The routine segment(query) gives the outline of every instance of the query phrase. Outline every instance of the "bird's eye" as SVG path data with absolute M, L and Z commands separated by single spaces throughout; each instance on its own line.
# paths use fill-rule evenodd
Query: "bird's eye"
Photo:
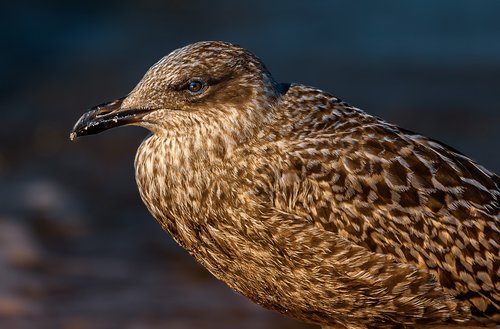
M 187 87 L 188 91 L 194 94 L 198 94 L 202 92 L 204 88 L 204 84 L 202 81 L 198 80 L 194 80 L 190 81 Z

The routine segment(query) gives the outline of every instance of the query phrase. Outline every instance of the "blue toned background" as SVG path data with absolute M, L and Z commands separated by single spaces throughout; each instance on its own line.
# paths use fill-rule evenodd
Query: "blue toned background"
M 139 3 L 128 1 L 87 1 L 81 4 L 64 1 L 23 1 L 0 5 L 0 182 L 0 328 L 303 328 L 307 326 L 255 306 L 214 279 L 171 240 L 152 219 L 140 201 L 134 179 L 133 160 L 136 149 L 147 132 L 138 128 L 117 129 L 70 143 L 67 135 L 81 113 L 93 105 L 125 95 L 134 87 L 148 67 L 175 48 L 200 40 L 225 40 L 240 44 L 257 54 L 279 81 L 294 81 L 316 86 L 391 122 L 440 140 L 460 150 L 491 170 L 499 172 L 500 166 L 500 1 L 431 0 L 409 1 L 254 1 L 247 3 L 232 1 L 151 1 Z

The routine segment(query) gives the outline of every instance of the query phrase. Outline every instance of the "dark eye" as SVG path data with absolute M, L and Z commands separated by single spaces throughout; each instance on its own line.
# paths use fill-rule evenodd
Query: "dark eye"
M 192 80 L 194 81 L 190 81 L 187 88 L 191 93 L 196 94 L 200 93 L 202 92 L 204 88 L 204 84 L 202 81 L 198 80 Z

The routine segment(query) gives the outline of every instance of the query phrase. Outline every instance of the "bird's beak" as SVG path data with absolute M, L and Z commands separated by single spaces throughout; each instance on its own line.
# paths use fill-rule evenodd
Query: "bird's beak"
M 127 97 L 123 97 L 116 100 L 98 105 L 92 108 L 81 116 L 74 126 L 72 131 L 70 134 L 70 139 L 73 140 L 78 137 L 92 134 L 96 134 L 111 128 L 134 123 L 139 122 L 141 119 L 149 110 L 139 109 L 122 109 L 121 107 L 123 100 Z

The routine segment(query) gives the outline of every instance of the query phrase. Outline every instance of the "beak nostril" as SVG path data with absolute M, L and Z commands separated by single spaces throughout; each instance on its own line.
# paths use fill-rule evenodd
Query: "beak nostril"
M 114 110 L 106 107 L 98 107 L 96 108 L 97 112 L 96 113 L 96 117 L 101 117 L 106 115 L 112 112 Z
M 122 102 L 125 97 L 106 103 L 97 105 L 93 108 L 95 111 L 95 117 L 97 118 L 105 116 L 115 111 L 120 109 L 121 105 Z

